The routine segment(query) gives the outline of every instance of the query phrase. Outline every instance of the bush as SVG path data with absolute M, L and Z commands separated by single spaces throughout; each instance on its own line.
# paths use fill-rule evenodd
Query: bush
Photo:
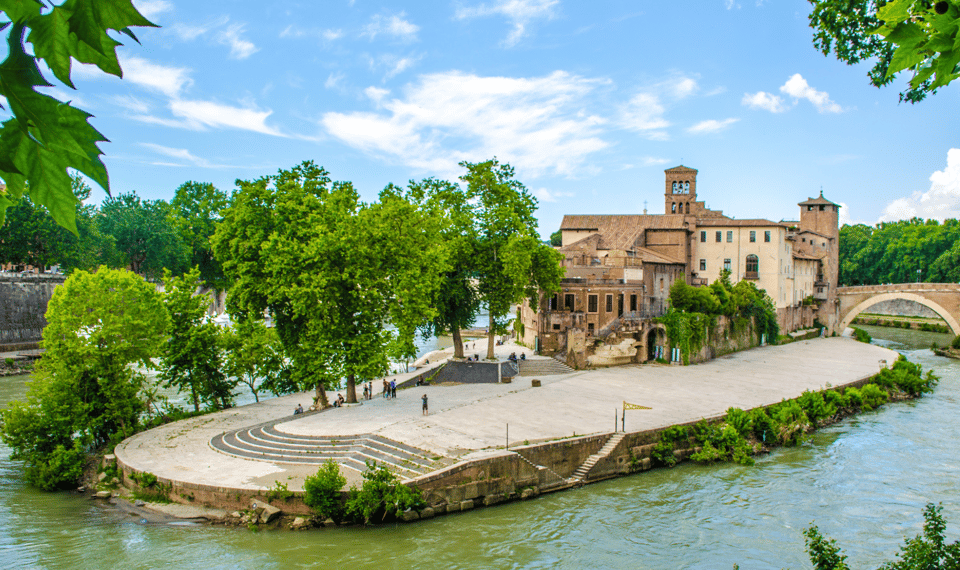
M 701 421 L 694 428 L 696 440 L 701 444 L 701 450 L 695 453 L 691 457 L 694 461 L 703 462 L 710 462 L 722 460 L 733 460 L 740 464 L 753 465 L 753 449 L 740 432 L 732 425 L 728 423 L 720 424 L 709 424 L 705 421 Z
M 853 327 L 854 336 L 857 341 L 865 343 L 870 343 L 872 340 L 871 336 L 865 331 L 856 327 Z
M 676 458 L 674 454 L 676 447 L 676 443 L 681 441 L 686 442 L 689 438 L 688 428 L 684 426 L 673 426 L 662 431 L 660 435 L 661 439 L 651 452 L 651 456 L 661 465 L 672 466 L 676 464 Z
M 827 405 L 832 406 L 837 410 L 849 407 L 850 404 L 847 398 L 837 390 L 827 390 L 822 393 L 823 398 Z
M 758 408 L 750 411 L 750 416 L 753 427 L 753 431 L 756 438 L 766 443 L 766 435 L 775 436 L 775 424 L 764 408 Z
M 750 415 L 741 409 L 732 407 L 727 410 L 727 415 L 725 419 L 726 423 L 734 427 L 741 436 L 745 438 L 753 431 L 753 423 Z
M 960 349 L 960 335 L 957 335 L 952 341 L 950 346 L 955 349 Z
M 866 384 L 861 390 L 861 394 L 863 398 L 863 410 L 870 410 L 884 403 L 888 400 L 888 393 L 876 384 Z
M 776 422 L 776 435 L 779 442 L 784 445 L 797 445 L 802 442 L 804 433 L 810 428 L 809 420 L 800 404 L 795 400 L 791 400 L 778 405 L 776 411 L 771 418 Z
M 844 397 L 848 402 L 851 407 L 862 407 L 863 403 L 863 397 L 860 390 L 854 387 L 850 387 L 845 390 Z
M 307 477 L 304 482 L 304 502 L 322 519 L 332 519 L 337 522 L 343 520 L 344 508 L 341 492 L 346 483 L 346 478 L 340 473 L 339 466 L 331 460 L 323 464 L 315 475 Z
M 836 407 L 831 405 L 827 404 L 823 396 L 820 392 L 814 392 L 806 389 L 797 400 L 797 401 L 811 423 L 816 427 L 821 420 L 831 417 L 836 413 Z
M 400 484 L 398 476 L 391 472 L 384 466 L 378 466 L 374 461 L 367 461 L 367 469 L 363 474 L 363 483 L 361 488 L 352 487 L 346 506 L 346 512 L 355 522 L 367 524 L 379 518 L 379 522 L 385 521 L 390 517 L 396 517 L 401 513 L 409 509 L 421 510 L 425 505 L 419 490 Z

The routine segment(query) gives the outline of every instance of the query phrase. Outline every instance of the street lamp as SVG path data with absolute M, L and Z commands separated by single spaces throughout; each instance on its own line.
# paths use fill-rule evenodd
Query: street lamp
M 919 267 L 917 270 L 917 283 L 920 283 L 921 271 L 921 270 Z

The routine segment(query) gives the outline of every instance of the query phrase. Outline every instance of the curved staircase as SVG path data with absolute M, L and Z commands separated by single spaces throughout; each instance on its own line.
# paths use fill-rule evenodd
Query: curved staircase
M 336 436 L 291 434 L 277 429 L 276 424 L 290 422 L 289 417 L 277 421 L 223 433 L 211 439 L 210 445 L 219 452 L 237 457 L 279 463 L 319 465 L 329 460 L 361 472 L 366 471 L 366 461 L 373 461 L 385 466 L 403 478 L 410 478 L 431 472 L 451 462 L 447 457 L 432 459 L 433 454 L 375 434 L 364 434 Z

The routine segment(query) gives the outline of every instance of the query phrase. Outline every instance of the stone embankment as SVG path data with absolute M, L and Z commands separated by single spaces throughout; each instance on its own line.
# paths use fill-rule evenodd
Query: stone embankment
M 472 384 L 417 387 L 399 391 L 396 399 L 375 398 L 358 406 L 294 417 L 291 410 L 308 395 L 289 396 L 167 425 L 137 435 L 116 446 L 117 463 L 126 484 L 143 472 L 151 474 L 174 502 L 211 506 L 250 517 L 251 504 L 271 504 L 290 516 L 309 517 L 309 509 L 302 502 L 303 479 L 317 471 L 316 455 L 322 451 L 360 458 L 382 453 L 384 445 L 411 454 L 401 472 L 405 484 L 420 488 L 429 507 L 426 517 L 521 499 L 651 468 L 651 450 L 664 428 L 721 417 L 730 406 L 749 410 L 800 396 L 804 391 L 862 383 L 878 372 L 881 361 L 893 363 L 898 355 L 894 351 L 841 338 L 824 338 L 744 351 L 695 366 L 632 365 L 585 372 L 569 372 L 517 379 L 511 384 Z M 272 457 L 266 448 L 276 446 L 278 437 L 299 446 L 308 462 L 291 456 Z M 239 431 L 244 432 L 248 455 L 227 452 L 216 443 Z M 345 460 L 340 466 L 350 485 L 361 483 L 361 468 Z M 267 500 L 278 481 L 297 494 L 284 500 Z M 420 398 L 424 394 L 429 397 L 431 415 L 421 415 Z M 647 408 L 621 411 L 626 402 Z M 521 348 L 514 345 L 503 346 L 504 356 Z M 269 424 L 270 430 L 254 428 Z

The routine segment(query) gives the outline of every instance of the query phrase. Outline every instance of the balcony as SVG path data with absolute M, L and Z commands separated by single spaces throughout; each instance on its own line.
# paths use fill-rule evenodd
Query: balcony
M 750 280 L 758 280 L 759 278 L 759 273 L 756 271 L 746 271 L 743 276 L 743 279 Z
M 695 277 L 691 279 L 691 285 L 695 287 L 703 287 L 708 285 L 708 278 L 699 278 Z

